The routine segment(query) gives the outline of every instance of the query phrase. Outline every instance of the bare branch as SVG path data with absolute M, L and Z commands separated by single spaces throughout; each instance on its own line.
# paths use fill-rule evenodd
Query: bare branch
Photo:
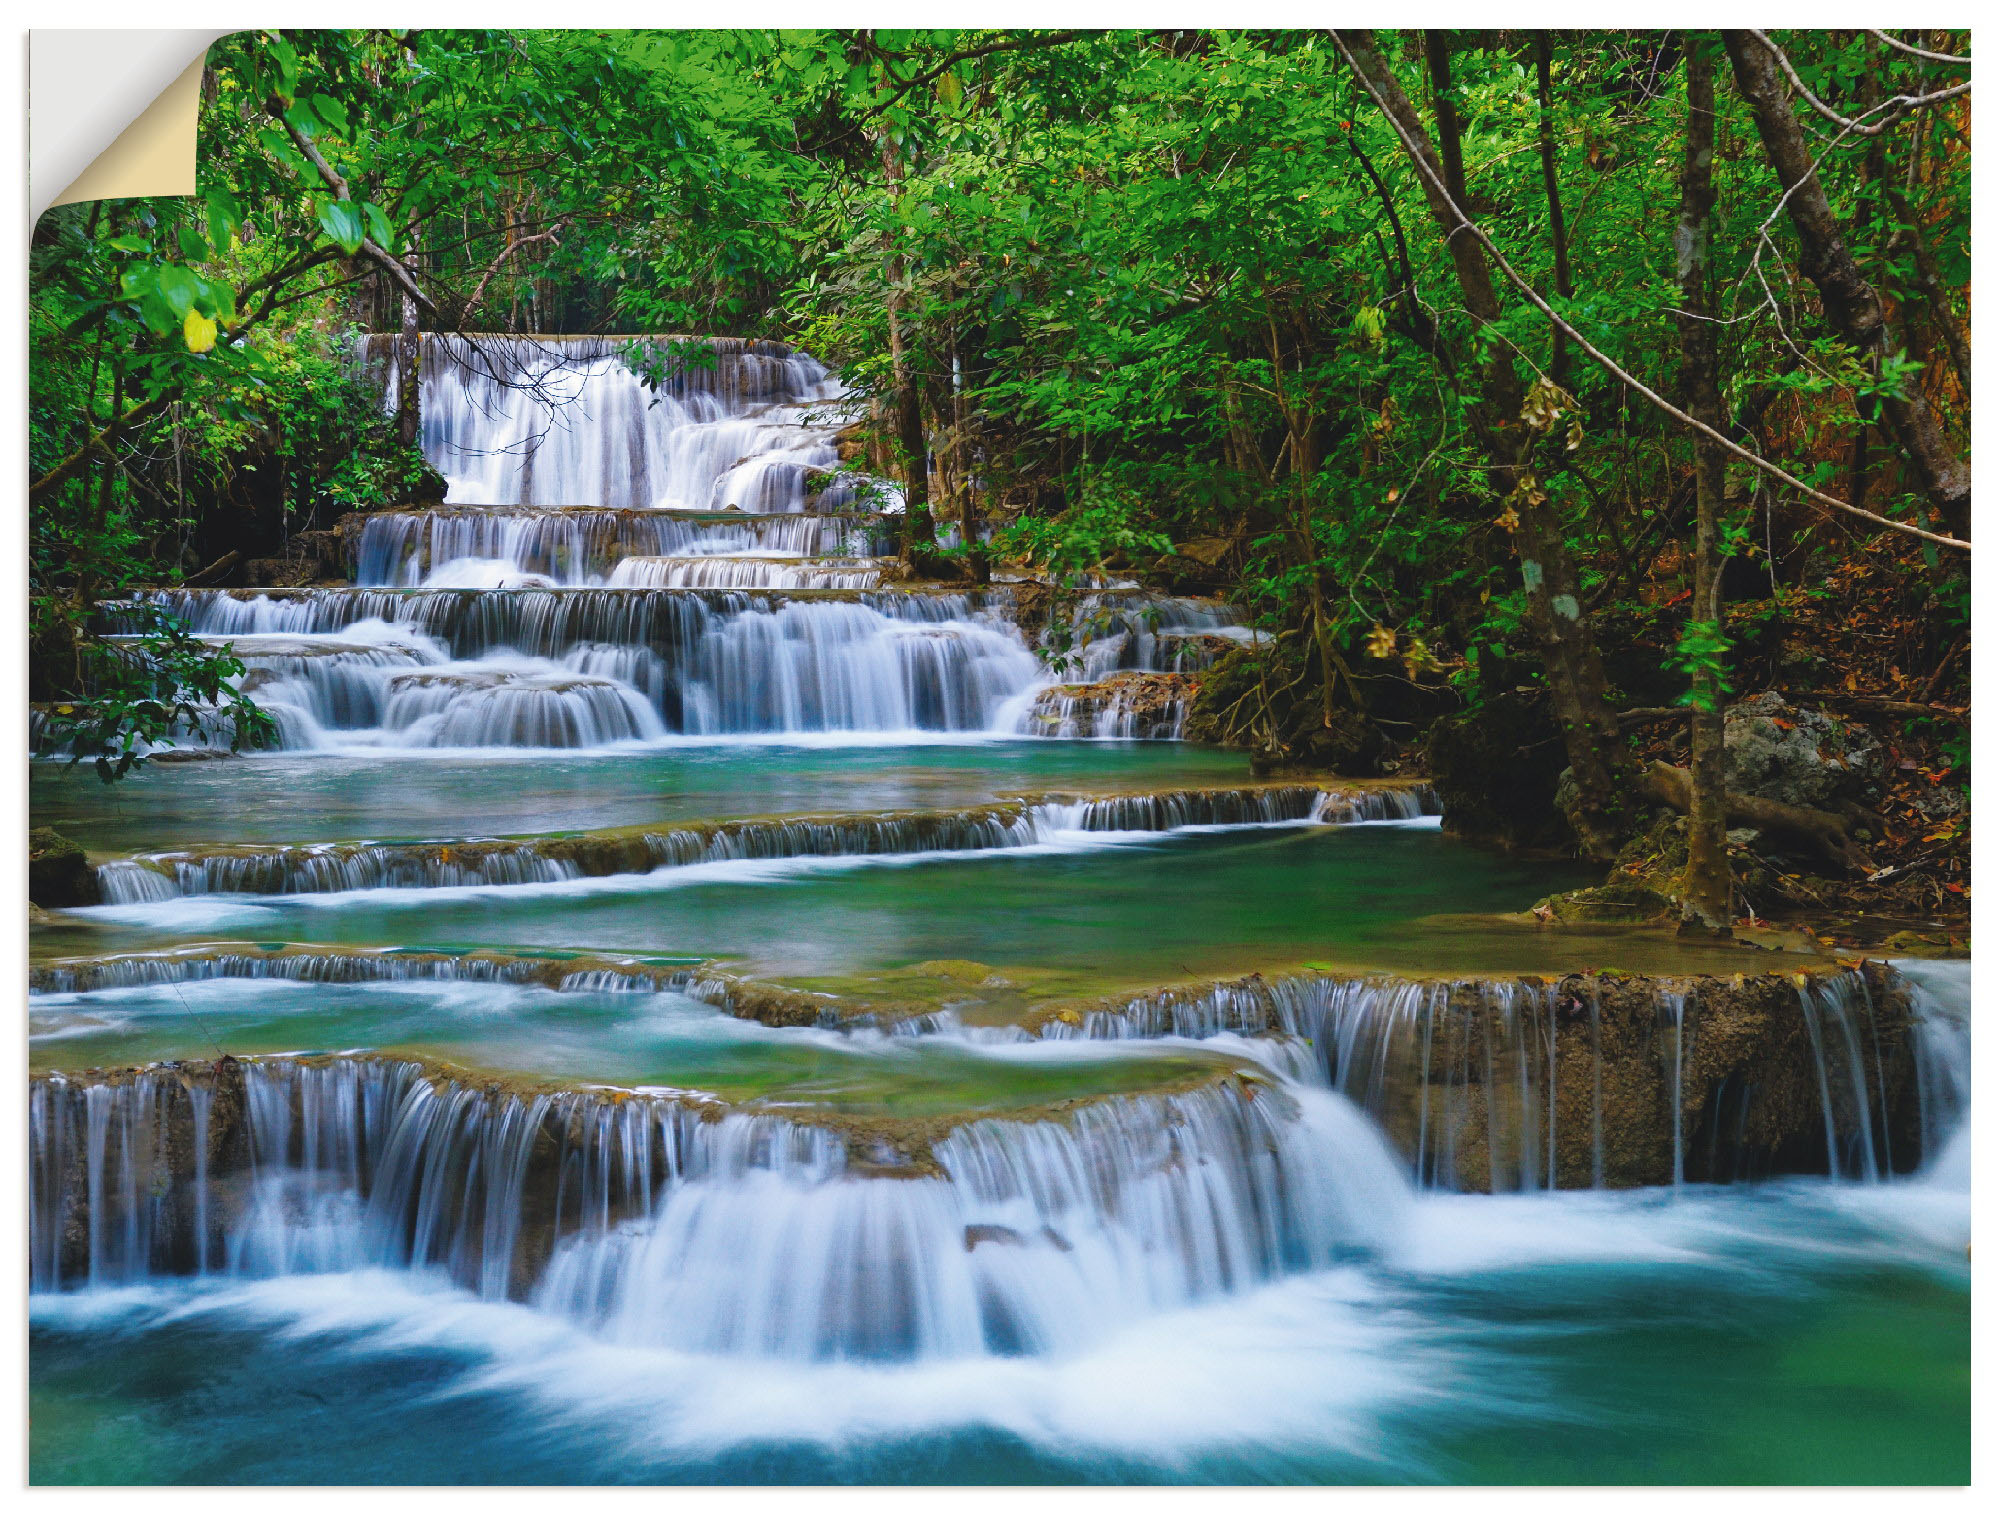
M 1971 81 L 1929 94 L 1915 96 L 1901 95 L 1890 97 L 1856 118 L 1848 118 L 1822 102 L 1806 87 L 1788 57 L 1766 33 L 1753 29 L 1744 29 L 1769 50 L 1797 93 L 1822 117 L 1855 135 L 1873 137 L 1885 132 L 1909 111 L 1937 104 L 1968 93 L 1972 87 Z M 1864 124 L 1869 116 L 1886 113 L 1884 119 L 1872 125 Z
M 1971 67 L 1971 57 L 1936 52 L 1916 47 L 1898 40 L 1881 30 L 1869 28 L 1869 34 L 1890 47 L 1910 55 L 1932 61 L 1960 66 Z

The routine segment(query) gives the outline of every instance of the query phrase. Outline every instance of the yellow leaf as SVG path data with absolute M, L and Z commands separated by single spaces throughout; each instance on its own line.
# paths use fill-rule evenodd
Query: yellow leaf
M 1494 522 L 1510 532 L 1514 531 L 1519 525 L 1519 516 L 1513 507 L 1509 504 L 1497 518 Z
M 205 353 L 213 348 L 217 333 L 217 323 L 212 319 L 202 316 L 198 310 L 190 308 L 184 322 L 184 336 L 189 350 L 196 353 Z
M 1365 640 L 1366 650 L 1371 657 L 1386 658 L 1394 655 L 1397 641 L 1396 633 L 1391 629 L 1378 624 L 1371 631 Z

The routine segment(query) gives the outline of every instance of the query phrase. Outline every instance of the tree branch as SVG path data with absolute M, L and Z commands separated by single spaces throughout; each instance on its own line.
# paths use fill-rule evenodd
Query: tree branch
M 352 196 L 348 185 L 306 135 L 302 132 L 280 111 L 271 111 L 272 115 L 284 128 L 300 151 L 314 167 L 339 201 L 350 201 Z M 422 306 L 435 311 L 435 305 L 421 290 L 404 264 L 365 235 L 360 242 L 360 251 L 383 268 L 401 288 Z
M 1961 56 L 1930 51 L 1899 41 L 1882 30 L 1869 28 L 1869 34 L 1890 47 L 1915 57 L 1952 65 L 1970 67 L 1972 62 L 1970 56 Z
M 1929 94 L 1917 96 L 1903 95 L 1894 96 L 1869 109 L 1861 119 L 1845 117 L 1822 102 L 1805 86 L 1788 57 L 1766 33 L 1755 29 L 1744 29 L 1771 52 L 1778 65 L 1796 91 L 1818 114 L 1847 132 L 1866 137 L 1879 136 L 1910 111 L 1942 102 L 1968 93 L 1972 87 L 1971 81 Z M 1872 125 L 1863 124 L 1866 116 L 1887 112 L 1884 119 Z

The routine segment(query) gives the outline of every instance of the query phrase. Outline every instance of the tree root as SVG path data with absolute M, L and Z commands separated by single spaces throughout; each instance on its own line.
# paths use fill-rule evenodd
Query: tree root
M 1848 816 L 1732 792 L 1724 796 L 1728 823 L 1752 827 L 1792 843 L 1848 871 L 1873 872 L 1873 865 L 1852 839 Z M 1686 815 L 1691 806 L 1692 782 L 1689 770 L 1655 760 L 1641 776 L 1641 787 L 1649 796 Z M 1867 815 L 1854 806 L 1851 813 Z

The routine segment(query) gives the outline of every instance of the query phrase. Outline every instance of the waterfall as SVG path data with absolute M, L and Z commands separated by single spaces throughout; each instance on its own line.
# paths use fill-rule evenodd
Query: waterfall
M 872 589 L 880 586 L 883 570 L 879 563 L 850 560 L 821 560 L 811 563 L 732 556 L 652 557 L 630 556 L 619 561 L 607 581 L 611 587 L 648 588 L 841 589 Z
M 505 508 L 445 507 L 426 511 L 369 511 L 361 520 L 353 551 L 354 579 L 359 586 L 424 587 L 448 564 L 495 562 L 514 575 L 541 577 L 562 588 L 602 586 L 625 558 L 880 556 L 894 549 L 879 517 L 841 518 L 822 515 L 705 516 L 597 508 Z
M 774 343 L 720 340 L 428 335 L 421 362 L 424 450 L 451 485 L 444 506 L 364 512 L 341 526 L 357 587 L 284 590 L 171 590 L 142 595 L 212 642 L 232 645 L 247 665 L 236 686 L 272 715 L 279 750 L 594 749 L 688 737 L 853 733 L 1179 739 L 1192 693 L 1183 675 L 1210 666 L 1231 644 L 1256 640 L 1229 605 L 1110 587 L 1083 594 L 1066 631 L 1087 686 L 1058 688 L 1014 621 L 1015 594 L 1003 585 L 966 593 L 883 589 L 894 492 L 839 468 L 835 436 L 851 416 L 840 386 L 815 359 Z M 367 336 L 361 354 L 395 385 L 395 341 Z M 182 745 L 226 747 L 229 724 L 211 712 Z M 100 606 L 100 626 L 111 635 L 137 628 L 124 600 Z M 627 364 L 636 343 L 666 367 L 653 389 Z
M 1179 740 L 1183 734 L 1188 711 L 1188 690 L 1179 685 L 1159 687 L 1154 677 L 1128 674 L 1093 685 L 1061 686 L 1041 691 L 1021 720 L 1021 729 L 1028 734 L 1064 739 L 1091 738 L 1102 740 Z
M 848 814 L 721 822 L 515 840 L 466 838 L 400 843 L 353 842 L 160 851 L 98 865 L 101 897 L 110 904 L 133 904 L 191 895 L 232 894 L 323 894 L 368 889 L 434 889 L 550 883 L 734 860 L 966 852 L 1036 846 L 1072 832 L 1163 833 L 1187 828 L 1302 823 L 1336 824 L 1435 810 L 1436 799 L 1427 786 L 1339 791 L 1291 785 L 1240 789 L 1190 790 L 1086 799 L 1050 796 L 961 811 Z
M 1084 595 L 1071 615 L 1068 630 L 1074 676 L 1079 683 L 1099 683 L 1120 672 L 1194 672 L 1211 665 L 1217 655 L 1213 642 L 1253 643 L 1259 635 L 1241 624 L 1240 611 L 1220 602 L 1180 597 L 1113 592 Z
M 770 1172 L 728 1189 L 688 1184 L 670 1194 L 650 1222 L 571 1241 L 552 1262 L 536 1303 L 583 1319 L 621 1342 L 773 1357 L 900 1359 L 1053 1353 L 1080 1345 L 1125 1321 L 1323 1265 L 1345 1250 L 1379 1244 L 1393 1228 L 1403 1191 L 1377 1141 L 1358 1120 L 1306 1118 L 1291 1098 L 1266 1086 L 1220 1084 L 1177 1095 L 1096 1101 L 1061 1122 L 981 1120 L 959 1127 L 932 1148 L 936 1177 L 831 1185 Z
M 1040 664 L 1009 620 L 1004 589 L 974 594 L 844 590 L 841 598 L 711 588 L 603 589 L 171 591 L 153 597 L 211 641 L 241 644 L 249 671 L 238 681 L 278 718 L 283 747 L 582 747 L 690 736 L 834 732 L 988 732 L 1008 729 L 1013 705 L 1045 680 Z
M 1345 1095 L 1382 1127 L 1421 1188 L 1502 1190 L 1733 1181 L 1793 1170 L 1872 1181 L 1935 1159 L 1958 1137 L 1968 1059 L 1961 1012 L 1905 973 L 1875 965 L 1832 973 L 1744 975 L 1742 979 L 1640 980 L 1574 973 L 1561 980 L 1446 980 L 1311 976 L 1251 980 L 1149 996 L 1116 1008 L 1052 1014 L 1034 1028 L 1042 1037 L 1111 1039 L 1284 1033 L 1310 1045 L 1316 1077 Z
M 794 513 L 806 510 L 813 477 L 829 474 L 839 461 L 832 436 L 849 418 L 840 387 L 814 359 L 776 344 L 709 339 L 679 344 L 664 338 L 632 340 L 671 371 L 652 389 L 626 363 L 628 344 L 617 339 L 429 335 L 424 340 L 420 371 L 423 451 L 448 482 L 447 502 L 483 505 L 599 505 L 612 507 Z M 397 387 L 393 339 L 364 337 L 364 353 L 387 364 L 385 403 L 392 403 Z
M 629 1343 L 791 1358 L 922 1359 L 1067 1350 L 1125 1320 L 1257 1285 L 1387 1241 L 1408 1195 L 1380 1138 L 1338 1099 L 1233 1076 L 1178 1092 L 1092 1100 L 1057 1119 L 974 1119 L 905 1151 L 855 1144 L 838 1130 L 656 1093 L 510 1092 L 446 1079 L 408 1061 L 337 1057 L 166 1065 L 103 1084 L 45 1075 L 31 1089 L 30 1255 L 32 1287 L 43 1290 L 215 1268 L 243 1278 L 371 1267 L 439 1269 L 484 1299 L 522 1299 Z

